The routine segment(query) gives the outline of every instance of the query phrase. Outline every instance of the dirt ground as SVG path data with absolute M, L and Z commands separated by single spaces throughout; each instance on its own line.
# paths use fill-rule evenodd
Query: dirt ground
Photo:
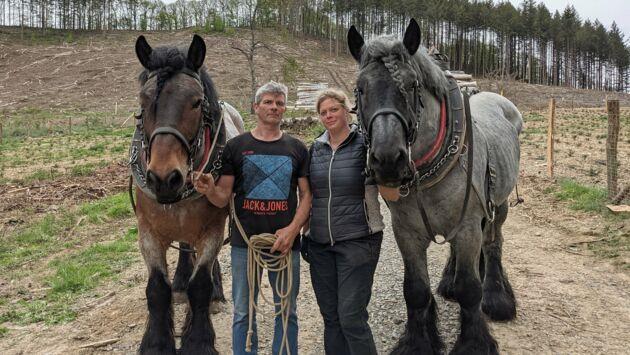
M 600 260 L 567 251 L 567 245 L 575 240 L 575 235 L 569 235 L 562 229 L 541 220 L 531 213 L 531 207 L 520 206 L 512 210 L 504 229 L 506 236 L 504 262 L 518 301 L 518 316 L 514 322 L 492 324 L 492 329 L 503 353 L 626 354 L 630 330 L 630 314 L 628 307 L 630 280 L 627 275 Z M 134 353 L 142 336 L 146 314 L 146 300 L 144 294 L 146 272 L 141 262 L 125 271 L 119 282 L 99 288 L 100 297 L 86 300 L 81 307 L 81 315 L 76 321 L 62 326 L 46 326 L 39 324 L 9 328 L 12 335 L 0 341 L 0 352 L 7 354 L 51 354 Z M 403 328 L 406 314 L 402 292 L 402 263 L 389 226 L 386 231 L 370 307 L 371 323 L 379 352 L 385 353 L 392 348 Z M 316 306 L 308 272 L 308 264 L 302 263 L 300 294 L 298 306 L 300 322 L 300 350 L 306 354 L 323 354 L 323 325 Z M 458 330 L 458 310 L 456 304 L 446 302 L 439 298 L 440 330 L 448 346 L 453 346 Z M 227 302 L 213 319 L 217 335 L 217 347 L 223 353 L 230 353 L 231 304 Z M 429 261 L 433 290 L 436 286 L 447 255 L 447 247 L 431 246 Z M 260 351 L 268 354 L 273 323 L 271 317 L 259 316 Z M 226 291 L 230 290 L 229 250 L 225 249 L 221 254 Z M 98 348 L 81 349 L 82 345 L 114 338 L 115 343 Z M 175 309 L 178 326 L 183 322 L 184 306 L 180 304 Z M 173 269 L 176 255 L 172 251 L 170 261 Z M 389 221 L 388 211 L 382 209 Z M 270 292 L 266 286 L 262 292 Z
M 630 231 L 628 218 L 608 227 L 600 216 L 573 210 L 547 192 L 557 181 L 546 177 L 544 135 L 531 133 L 544 128 L 546 121 L 526 122 L 527 135 L 523 140 L 519 189 L 526 202 L 511 209 L 505 228 L 504 264 L 515 291 L 519 305 L 517 319 L 512 322 L 491 324 L 502 353 L 626 354 L 630 336 L 630 281 L 628 271 L 594 255 L 588 244 L 600 239 L 603 228 L 616 228 L 627 236 Z M 76 42 L 32 45 L 16 39 L 14 29 L 0 28 L 0 110 L 12 111 L 26 108 L 73 109 L 111 112 L 114 119 L 121 124 L 136 107 L 136 77 L 140 68 L 133 52 L 133 42 L 139 33 L 124 32 L 84 34 L 74 38 Z M 4 324 L 9 333 L 0 339 L 0 354 L 52 354 L 135 353 L 142 336 L 146 314 L 145 284 L 147 276 L 143 263 L 139 261 L 124 271 L 117 281 L 107 283 L 81 298 L 76 307 L 80 314 L 76 320 L 64 325 L 50 326 L 39 323 L 23 326 Z M 566 120 L 559 123 L 557 176 L 573 178 L 583 183 L 603 186 L 606 172 L 600 163 L 605 157 L 605 144 L 601 144 L 602 125 L 591 126 L 591 117 L 603 114 L 603 100 L 607 97 L 619 97 L 622 106 L 630 107 L 630 95 L 545 87 L 514 83 L 504 86 L 497 82 L 480 80 L 483 89 L 501 91 L 524 111 L 543 114 L 550 96 L 556 97 Z M 123 191 L 127 182 L 125 164 L 113 163 L 90 176 L 68 179 L 64 177 L 41 183 L 0 185 L 0 221 L 3 234 L 35 217 Z M 335 59 L 328 56 L 326 43 L 285 37 L 266 32 L 264 37 L 273 51 L 261 50 L 257 68 L 260 82 L 270 79 L 282 80 L 283 56 L 296 58 L 301 68 L 296 81 L 321 81 L 351 89 L 356 68 L 349 55 Z M 371 323 L 379 352 L 385 353 L 393 347 L 405 324 L 406 314 L 402 292 L 402 264 L 391 230 L 387 227 L 370 309 Z M 222 97 L 245 109 L 249 90 L 247 65 L 244 57 L 230 47 L 245 36 L 242 32 L 230 37 L 215 35 L 204 36 L 208 45 L 207 64 Z M 301 351 L 306 354 L 323 354 L 321 318 L 317 310 L 306 263 L 302 263 L 299 305 Z M 438 297 L 441 333 L 450 348 L 458 333 L 458 307 Z M 229 301 L 213 319 L 217 335 L 217 347 L 223 353 L 230 353 L 231 307 Z M 630 179 L 630 129 L 624 125 L 620 137 L 620 181 L 627 184 Z M 431 246 L 429 263 L 433 290 L 437 285 L 448 252 L 445 247 Z M 192 33 L 183 31 L 174 33 L 148 33 L 149 43 L 188 43 Z M 272 319 L 261 315 L 259 321 L 261 353 L 269 353 Z M 230 291 L 229 247 L 221 253 L 227 299 Z M 113 235 L 123 235 L 135 222 L 129 219 L 108 227 Z M 16 286 L 0 277 L 1 295 L 11 295 Z M 175 307 L 178 326 L 183 322 L 184 304 Z M 83 345 L 111 339 L 111 344 L 95 348 Z M 35 294 L 41 286 L 22 279 Z M 175 262 L 175 252 L 170 252 L 171 267 Z M 581 132 L 572 132 L 573 127 L 583 127 Z

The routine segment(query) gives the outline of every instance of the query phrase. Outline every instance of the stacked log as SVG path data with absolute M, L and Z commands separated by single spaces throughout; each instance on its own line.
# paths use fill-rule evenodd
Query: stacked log
M 328 88 L 328 83 L 298 83 L 297 90 L 297 98 L 294 109 L 314 110 L 315 102 L 318 93 L 323 90 Z
M 476 81 L 473 81 L 473 78 L 471 74 L 467 74 L 462 71 L 449 71 L 450 76 L 454 78 L 457 82 L 459 86 L 462 91 L 466 91 L 471 94 L 475 93 L 480 91 Z

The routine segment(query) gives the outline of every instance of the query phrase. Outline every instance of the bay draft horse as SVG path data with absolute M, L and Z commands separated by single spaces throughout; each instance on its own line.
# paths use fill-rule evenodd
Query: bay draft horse
M 181 338 L 181 352 L 185 354 L 216 354 L 215 335 L 209 312 L 211 296 L 223 298 L 219 277 L 217 256 L 223 243 L 225 223 L 228 212 L 226 208 L 216 208 L 194 190 L 191 180 L 193 171 L 202 171 L 215 174 L 219 172 L 221 151 L 226 140 L 244 131 L 242 118 L 233 107 L 218 100 L 214 84 L 203 66 L 206 50 L 204 40 L 196 34 L 187 50 L 169 46 L 152 48 L 143 36 L 138 37 L 135 46 L 137 57 L 144 68 L 139 78 L 141 89 L 139 95 L 141 112 L 136 118 L 136 129 L 130 153 L 130 164 L 137 197 L 136 211 L 140 249 L 149 273 L 146 295 L 149 314 L 144 334 L 138 352 L 142 354 L 176 354 L 173 328 L 172 289 L 186 291 L 189 305 Z M 166 251 L 175 241 L 195 249 L 195 257 L 182 251 L 172 288 L 168 278 Z
M 498 347 L 488 328 L 484 314 L 495 320 L 510 320 L 516 316 L 516 300 L 501 263 L 503 237 L 502 228 L 508 213 L 508 198 L 518 179 L 520 150 L 518 136 L 522 127 L 522 116 L 508 99 L 493 93 L 483 92 L 468 98 L 463 97 L 455 80 L 447 75 L 420 45 L 420 27 L 412 18 L 402 41 L 390 36 L 378 37 L 366 43 L 353 25 L 348 32 L 349 50 L 360 66 L 355 91 L 359 120 L 368 143 L 368 169 L 384 191 L 395 188 L 399 199 L 389 202 L 394 233 L 404 264 L 404 294 L 407 310 L 406 330 L 391 353 L 398 354 L 429 354 L 442 353 L 444 346 L 438 331 L 436 304 L 430 288 L 427 266 L 427 249 L 432 242 L 450 242 L 450 257 L 437 292 L 446 298 L 457 301 L 460 307 L 460 333 L 452 350 L 452 354 L 492 354 L 498 352 Z

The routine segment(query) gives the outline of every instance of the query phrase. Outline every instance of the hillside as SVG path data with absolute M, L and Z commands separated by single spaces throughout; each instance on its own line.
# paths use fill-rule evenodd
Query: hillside
M 16 28 L 2 27 L 0 34 L 0 110 L 12 110 L 28 108 L 100 111 L 115 113 L 119 117 L 125 117 L 136 108 L 137 85 L 135 80 L 141 68 L 134 53 L 134 42 L 140 32 L 84 32 L 76 34 L 54 33 L 42 37 L 38 32 L 27 34 L 22 41 Z M 302 81 L 324 82 L 352 90 L 357 67 L 351 57 L 345 54 L 337 58 L 328 54 L 328 43 L 301 38 L 292 38 L 287 35 L 267 30 L 260 36 L 269 48 L 259 50 L 256 60 L 256 70 L 259 83 L 272 79 L 282 81 L 291 77 L 290 85 Z M 247 111 L 250 80 L 249 71 L 245 57 L 231 46 L 236 43 L 246 44 L 247 31 L 239 31 L 231 35 L 221 34 L 204 35 L 208 48 L 206 64 L 222 98 L 236 104 L 241 111 Z M 515 82 L 503 83 L 482 78 L 479 82 L 483 90 L 499 92 L 503 88 L 504 94 L 516 103 L 521 110 L 536 110 L 546 107 L 548 98 L 552 96 L 556 97 L 559 107 L 602 107 L 606 97 L 618 97 L 621 101 L 621 106 L 630 106 L 630 95 L 624 94 L 532 85 Z M 187 30 L 173 32 L 152 32 L 144 33 L 152 46 L 169 43 L 181 45 L 189 43 L 193 32 Z M 294 60 L 297 65 L 291 65 Z

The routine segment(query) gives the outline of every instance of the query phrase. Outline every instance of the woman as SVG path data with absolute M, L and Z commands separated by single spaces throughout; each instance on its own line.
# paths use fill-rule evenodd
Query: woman
M 380 252 L 383 226 L 375 185 L 365 185 L 366 150 L 363 137 L 355 125 L 349 125 L 350 119 L 347 95 L 338 90 L 328 89 L 319 94 L 315 107 L 326 130 L 310 147 L 310 184 L 313 197 L 307 251 L 313 287 L 325 325 L 324 340 L 326 354 L 376 354 L 376 348 L 368 322 L 367 306 L 370 299 L 374 273 Z

